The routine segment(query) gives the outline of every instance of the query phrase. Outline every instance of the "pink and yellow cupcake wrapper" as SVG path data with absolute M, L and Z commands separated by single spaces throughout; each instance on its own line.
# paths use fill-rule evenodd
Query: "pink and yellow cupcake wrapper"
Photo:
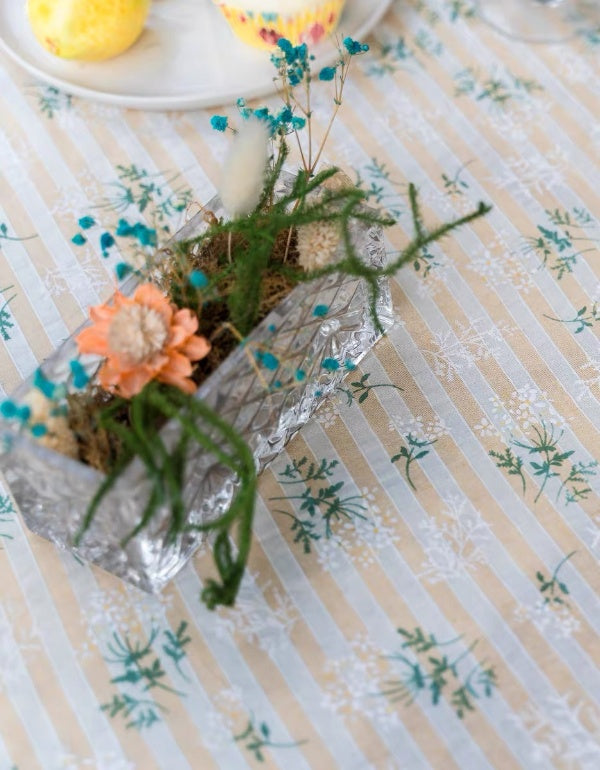
M 346 0 L 326 0 L 316 8 L 289 16 L 277 13 L 252 12 L 215 0 L 218 6 L 236 35 L 244 42 L 255 47 L 271 50 L 280 38 L 287 38 L 294 46 L 304 42 L 310 46 L 316 44 L 334 30 L 339 20 Z

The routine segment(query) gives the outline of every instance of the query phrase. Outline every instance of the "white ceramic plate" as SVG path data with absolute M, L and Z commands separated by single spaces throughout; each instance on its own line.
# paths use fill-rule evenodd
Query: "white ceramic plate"
M 0 0 L 0 47 L 28 71 L 42 80 L 72 94 L 124 107 L 159 110 L 200 108 L 232 102 L 240 96 L 248 97 L 261 96 L 272 91 L 274 71 L 267 52 L 251 48 L 238 41 L 216 7 L 208 0 L 154 0 L 147 27 L 136 44 L 122 55 L 103 62 L 76 62 L 60 60 L 44 50 L 32 35 L 25 13 L 25 0 Z M 390 5 L 391 0 L 349 0 L 339 25 L 339 34 L 361 40 L 376 25 Z M 326 65 L 335 57 L 335 51 L 331 43 L 324 43 L 313 50 L 317 58 L 315 68 Z

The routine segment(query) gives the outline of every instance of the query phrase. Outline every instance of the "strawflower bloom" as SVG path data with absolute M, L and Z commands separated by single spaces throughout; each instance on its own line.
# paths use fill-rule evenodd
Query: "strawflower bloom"
M 102 387 L 125 398 L 130 398 L 140 392 L 149 381 L 156 380 L 174 386 L 191 395 L 197 388 L 191 378 L 192 363 L 205 357 L 210 350 L 210 343 L 203 337 L 195 334 L 198 328 L 198 319 L 190 309 L 179 309 L 153 284 L 143 284 L 138 287 L 131 298 L 116 292 L 113 305 L 105 304 L 89 309 L 93 324 L 81 332 L 76 339 L 80 353 L 100 355 L 106 359 L 99 371 L 98 378 Z

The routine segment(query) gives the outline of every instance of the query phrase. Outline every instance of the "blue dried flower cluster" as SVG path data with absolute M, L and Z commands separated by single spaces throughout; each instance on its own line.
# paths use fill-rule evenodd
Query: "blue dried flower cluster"
M 309 54 L 306 43 L 296 46 L 284 37 L 278 41 L 276 51 L 271 54 L 271 60 L 283 82 L 293 89 L 302 83 L 310 84 L 312 78 L 310 65 L 315 57 Z M 288 102 L 275 114 L 267 107 L 253 109 L 247 107 L 245 99 L 239 98 L 236 103 L 240 115 L 244 120 L 255 117 L 269 125 L 271 136 L 283 136 L 305 128 L 307 118 L 296 116 L 292 105 Z M 369 46 L 346 36 L 343 43 L 347 55 L 340 51 L 341 58 L 333 65 L 324 67 L 319 71 L 318 80 L 328 82 L 335 80 L 339 68 L 343 73 L 346 55 L 354 56 L 369 51 Z M 223 132 L 230 127 L 229 120 L 226 116 L 215 114 L 210 117 L 211 127 L 217 131 Z
M 228 126 L 228 118 L 225 116 L 216 115 L 216 114 L 211 117 L 210 122 L 212 128 L 220 132 L 224 132 Z
M 285 135 L 294 131 L 300 130 L 305 126 L 306 122 L 304 118 L 296 116 L 288 105 L 284 105 L 277 113 L 273 113 L 266 107 L 251 109 L 246 106 L 246 102 L 243 98 L 239 98 L 236 103 L 239 113 L 244 120 L 254 117 L 266 123 L 269 127 L 271 136 L 280 135 Z M 211 118 L 211 124 L 215 129 L 215 119 L 221 117 L 216 115 Z M 218 128 L 215 130 L 222 130 Z
M 277 45 L 281 53 L 276 51 L 271 56 L 271 60 L 278 72 L 282 73 L 284 70 L 290 86 L 294 87 L 302 83 L 305 77 L 310 77 L 310 61 L 313 57 L 308 55 L 308 46 L 304 43 L 298 46 L 293 46 L 290 41 L 285 38 L 281 38 Z
M 343 44 L 348 53 L 352 56 L 360 54 L 369 51 L 369 45 L 352 39 L 351 37 L 347 37 L 343 39 Z

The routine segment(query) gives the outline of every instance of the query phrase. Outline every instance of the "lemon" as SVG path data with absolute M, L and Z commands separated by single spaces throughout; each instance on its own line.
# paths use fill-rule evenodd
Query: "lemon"
M 61 58 L 92 61 L 106 59 L 120 54 L 132 45 L 142 32 L 149 10 L 150 0 L 27 0 L 27 13 L 31 27 L 38 41 L 50 52 Z

